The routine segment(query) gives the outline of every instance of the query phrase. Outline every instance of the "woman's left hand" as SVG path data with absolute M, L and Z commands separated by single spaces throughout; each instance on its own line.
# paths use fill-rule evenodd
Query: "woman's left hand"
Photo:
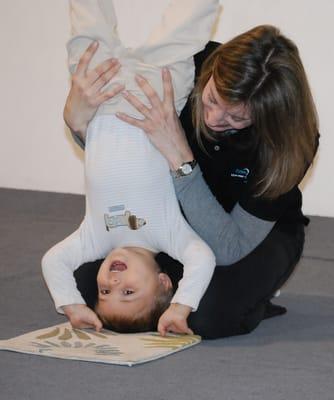
M 192 161 L 194 157 L 176 112 L 174 105 L 174 95 L 172 83 L 172 78 L 169 70 L 164 68 L 162 72 L 164 95 L 162 102 L 158 95 L 145 78 L 137 75 L 136 80 L 139 86 L 147 97 L 152 107 L 145 106 L 138 98 L 127 91 L 123 92 L 125 99 L 143 115 L 144 119 L 140 120 L 129 116 L 123 113 L 117 113 L 118 118 L 128 123 L 141 129 L 146 133 L 153 144 L 167 160 L 171 170 L 176 170 L 185 162 Z

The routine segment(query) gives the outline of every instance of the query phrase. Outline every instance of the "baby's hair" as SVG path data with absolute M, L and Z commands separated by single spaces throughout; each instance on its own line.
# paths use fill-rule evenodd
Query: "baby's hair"
M 160 286 L 151 306 L 147 311 L 140 314 L 132 316 L 116 315 L 107 316 L 99 315 L 97 308 L 96 311 L 103 324 L 103 328 L 122 333 L 131 333 L 152 331 L 156 331 L 159 319 L 165 310 L 169 307 L 173 294 L 173 288 L 166 289 L 162 286 Z

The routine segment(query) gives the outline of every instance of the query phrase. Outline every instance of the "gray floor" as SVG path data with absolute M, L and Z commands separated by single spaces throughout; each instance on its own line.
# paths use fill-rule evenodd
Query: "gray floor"
M 333 243 L 334 219 L 314 217 L 307 231 L 307 239 L 303 258 L 297 271 L 284 289 L 279 302 L 288 308 L 288 313 L 284 316 L 263 322 L 255 332 L 246 336 L 205 342 L 194 348 L 157 361 L 132 368 L 54 359 L 0 351 L 0 400 L 42 399 L 57 400 L 113 399 L 158 400 L 168 399 L 277 400 L 297 399 L 308 400 L 334 400 L 334 248 Z M 83 217 L 84 199 L 80 196 L 0 189 L 0 340 L 63 321 L 62 317 L 56 314 L 42 279 L 40 271 L 40 260 L 44 251 L 67 234 L 73 231 Z

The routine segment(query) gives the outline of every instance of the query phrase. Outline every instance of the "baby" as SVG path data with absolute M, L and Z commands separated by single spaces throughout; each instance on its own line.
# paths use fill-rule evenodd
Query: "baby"
M 105 327 L 128 332 L 158 329 L 163 334 L 168 330 L 190 333 L 186 320 L 191 311 L 195 311 L 209 283 L 215 267 L 215 257 L 210 249 L 189 226 L 181 214 L 167 162 L 151 143 L 144 132 L 119 120 L 114 114 L 121 111 L 139 118 L 139 114 L 120 94 L 101 105 L 87 129 L 85 159 L 86 207 L 84 220 L 74 233 L 50 249 L 42 259 L 43 274 L 58 311 L 66 314 L 74 327 L 94 326 L 98 330 L 101 326 L 101 321 Z M 112 0 L 71 0 L 72 39 L 68 43 L 70 72 L 74 72 L 83 52 L 93 40 L 99 40 L 99 47 L 91 64 L 91 69 L 108 58 L 117 57 L 122 67 L 111 84 L 124 84 L 128 92 L 133 93 L 147 103 L 134 78 L 139 74 L 149 80 L 159 95 L 163 95 L 161 68 L 167 66 L 171 72 L 175 89 L 175 109 L 180 113 L 192 88 L 194 77 L 193 55 L 202 49 L 209 39 L 218 8 L 218 0 L 172 0 L 164 15 L 162 22 L 153 32 L 145 44 L 135 49 L 124 48 L 117 34 L 117 23 Z M 94 311 L 87 307 L 77 288 L 73 273 L 83 263 L 105 258 L 97 276 L 98 298 Z M 168 275 L 162 273 L 154 257 L 161 251 L 180 261 L 184 267 L 183 276 L 174 295 L 172 285 Z M 190 162 L 177 173 L 181 176 L 190 172 L 196 162 Z

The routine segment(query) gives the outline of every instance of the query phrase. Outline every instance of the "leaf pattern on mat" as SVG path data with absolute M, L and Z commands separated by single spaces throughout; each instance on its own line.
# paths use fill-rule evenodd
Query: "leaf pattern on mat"
M 123 354 L 120 350 L 118 346 L 113 346 L 109 344 L 100 344 L 96 343 L 96 338 L 107 340 L 118 334 L 111 331 L 105 331 L 104 329 L 102 333 L 89 330 L 77 329 L 72 329 L 68 327 L 58 327 L 36 337 L 39 341 L 30 342 L 32 346 L 38 349 L 39 353 L 58 351 L 62 349 L 80 349 L 89 351 L 93 355 L 106 355 L 119 356 Z
M 81 340 L 91 340 L 95 337 L 102 339 L 108 339 L 108 337 L 119 335 L 117 333 L 110 331 L 103 330 L 103 333 L 98 332 L 90 330 L 64 328 L 63 332 L 58 327 L 50 331 L 40 335 L 35 338 L 41 340 L 55 338 L 57 337 L 58 340 L 65 341 L 72 339 L 74 336 Z
M 63 342 L 60 342 L 61 346 L 67 348 L 71 348 L 72 347 L 71 343 L 65 341 L 61 341 Z
M 167 348 L 172 350 L 189 345 L 194 344 L 198 342 L 199 337 L 195 335 L 173 336 L 162 337 L 158 334 L 151 334 L 150 337 L 145 337 L 139 338 L 145 342 L 144 347 L 149 348 Z
M 91 339 L 89 335 L 86 333 L 78 329 L 73 329 L 73 331 L 79 339 L 85 340 L 89 340 Z
M 69 329 L 65 328 L 64 331 L 64 333 L 58 337 L 58 339 L 63 341 L 64 340 L 68 340 L 72 338 L 72 334 Z
M 105 335 L 94 331 L 90 333 L 92 334 L 91 335 L 104 339 L 108 339 L 109 338 Z
M 62 347 L 60 345 L 50 341 L 45 341 L 44 343 L 48 344 L 54 347 Z
M 48 345 L 44 345 L 43 343 L 32 342 L 31 344 L 35 347 L 39 348 L 38 349 L 38 352 L 42 354 L 45 352 L 52 350 L 52 346 Z
M 114 331 L 109 330 L 105 329 L 103 329 L 99 332 L 98 332 L 90 330 L 90 333 L 94 335 L 101 335 L 101 334 L 108 337 L 112 336 L 116 336 L 120 335 L 120 334 Z
M 119 356 L 123 354 L 119 349 L 119 348 L 115 346 L 103 345 L 99 345 L 94 347 L 97 355 L 110 355 Z
M 60 331 L 59 327 L 56 328 L 51 331 L 36 337 L 38 339 L 45 339 L 53 337 L 58 335 Z
M 90 348 L 92 355 L 108 356 L 111 355 L 116 356 L 120 356 L 123 354 L 117 346 L 105 345 L 99 345 L 95 343 L 91 343 L 84 345 L 80 342 L 77 341 L 72 344 L 67 341 L 61 341 L 60 345 L 52 342 L 44 343 L 35 342 L 31 342 L 32 346 L 37 348 L 39 353 L 49 352 L 61 348 L 83 349 L 83 348 L 87 349 Z

